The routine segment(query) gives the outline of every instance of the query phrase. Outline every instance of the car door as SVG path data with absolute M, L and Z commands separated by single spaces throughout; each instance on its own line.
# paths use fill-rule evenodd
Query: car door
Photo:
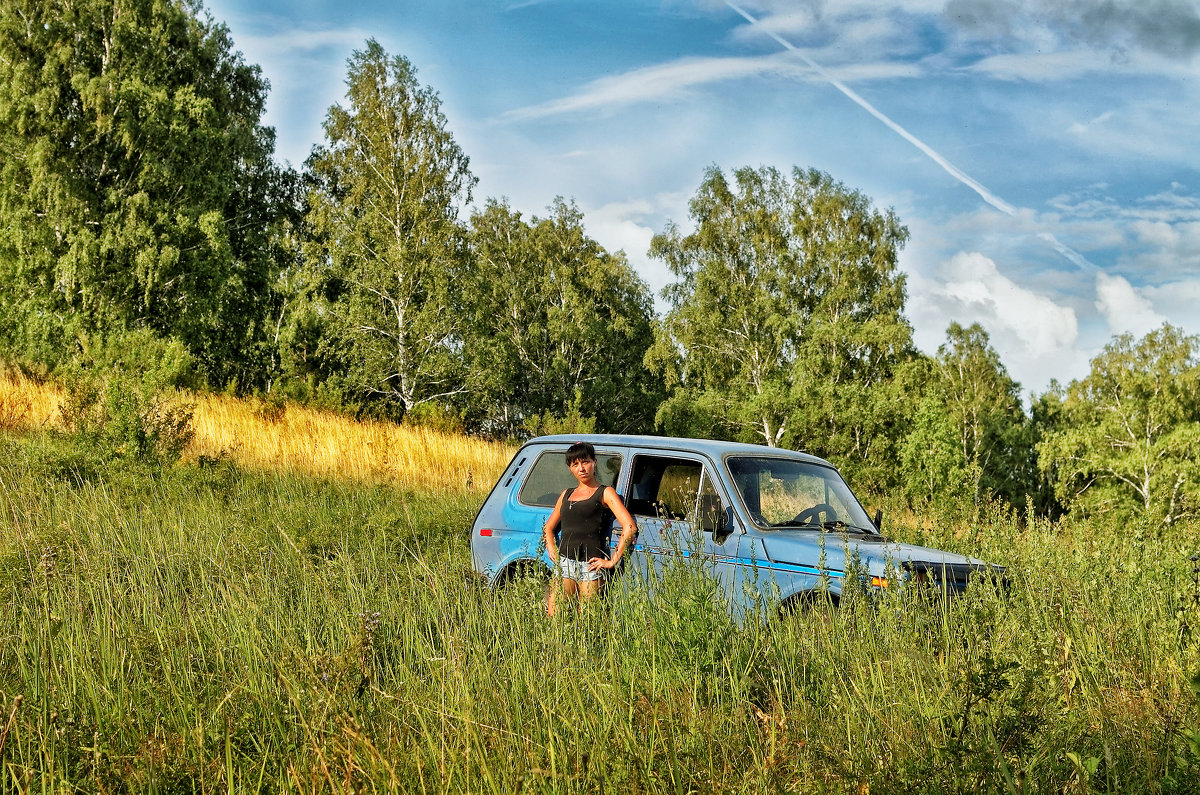
M 732 515 L 720 483 L 713 478 L 710 464 L 703 457 L 680 452 L 646 453 L 633 454 L 626 503 L 639 528 L 638 542 L 631 566 L 653 592 L 673 571 L 673 567 L 691 568 L 718 581 L 727 599 L 737 595 L 744 574 L 739 571 L 740 549 L 743 539 L 741 533 L 734 532 Z

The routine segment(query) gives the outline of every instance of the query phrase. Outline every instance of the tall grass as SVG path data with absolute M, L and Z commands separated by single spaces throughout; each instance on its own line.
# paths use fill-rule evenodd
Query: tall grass
M 543 582 L 524 578 L 499 593 L 485 592 L 468 581 L 467 531 L 480 495 L 459 488 L 413 489 L 244 469 L 229 461 L 157 474 L 129 469 L 84 473 L 54 464 L 73 453 L 52 436 L 30 435 L 0 452 L 0 791 L 811 792 L 1191 792 L 1200 778 L 1197 702 L 1189 679 L 1200 667 L 1194 613 L 1200 526 L 1162 536 L 1145 529 L 1024 522 L 1000 511 L 953 528 L 897 529 L 896 534 L 979 555 L 1010 566 L 1009 592 L 980 589 L 950 604 L 909 593 L 872 604 L 849 596 L 835 613 L 817 609 L 765 624 L 735 625 L 711 579 L 689 567 L 667 568 L 651 602 L 643 585 L 621 579 L 603 602 L 549 621 L 543 614 Z
M 6 431 L 10 432 L 36 428 L 50 427 L 57 422 L 63 399 L 61 390 L 53 386 L 32 381 L 19 373 L 9 373 L 0 368 L 0 432 Z
M 284 404 L 209 394 L 180 396 L 195 407 L 193 418 L 194 438 L 184 455 L 209 462 L 229 458 L 244 467 L 279 470 L 364 481 L 393 483 L 403 488 L 464 488 L 477 490 L 488 489 L 515 451 L 508 444 L 377 421 L 360 422 L 337 413 Z M 0 373 L 0 430 L 21 430 L 59 426 L 64 396 L 60 387 Z

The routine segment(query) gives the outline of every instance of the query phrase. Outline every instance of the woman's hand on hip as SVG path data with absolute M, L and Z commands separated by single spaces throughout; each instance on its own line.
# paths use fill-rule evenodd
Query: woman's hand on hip
M 616 564 L 616 560 L 606 558 L 597 556 L 592 558 L 588 561 L 588 571 L 596 571 L 602 569 L 613 569 Z

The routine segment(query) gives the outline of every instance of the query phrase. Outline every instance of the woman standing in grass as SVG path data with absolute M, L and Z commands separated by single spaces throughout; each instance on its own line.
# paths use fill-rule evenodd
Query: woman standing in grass
M 596 454 L 593 446 L 586 442 L 577 442 L 569 447 L 566 453 L 566 463 L 579 485 L 567 489 L 561 494 L 543 529 L 547 549 L 561 577 L 563 596 L 568 599 L 578 599 L 581 604 L 599 594 L 604 578 L 617 564 L 631 543 L 636 527 L 633 519 L 614 489 L 600 484 L 596 478 Z M 623 528 L 617 548 L 612 555 L 608 554 L 608 519 L 613 517 Z M 547 601 L 547 614 L 554 615 L 558 608 L 557 586 L 552 585 Z M 560 538 L 556 544 L 554 529 L 560 525 Z

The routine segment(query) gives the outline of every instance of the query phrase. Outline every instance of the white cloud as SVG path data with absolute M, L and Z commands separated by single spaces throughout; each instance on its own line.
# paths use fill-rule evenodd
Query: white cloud
M 606 204 L 595 208 L 584 208 L 587 233 L 610 251 L 623 250 L 630 264 L 646 282 L 657 301 L 662 288 L 675 280 L 664 262 L 649 258 L 648 251 L 653 235 L 663 228 L 667 219 L 685 214 L 688 197 L 681 193 L 662 193 L 649 200 L 637 199 Z M 658 310 L 665 310 L 665 306 L 659 306 Z
M 648 249 L 654 232 L 643 220 L 653 212 L 650 202 L 643 200 L 635 200 L 626 202 L 611 203 L 586 211 L 585 220 L 589 235 L 602 242 L 609 251 L 624 250 L 629 257 L 643 257 Z
M 373 32 L 357 27 L 312 28 L 288 19 L 265 14 L 251 15 L 237 12 L 237 4 L 228 0 L 206 3 L 216 18 L 225 20 L 233 32 L 236 45 L 247 63 L 259 64 L 272 87 L 266 102 L 265 123 L 275 128 L 277 133 L 276 155 L 298 166 L 308 155 L 313 145 L 324 140 L 322 122 L 330 105 L 344 101 L 346 60 L 353 50 L 362 49 Z
M 997 79 L 1036 82 L 1050 82 L 1071 80 L 1093 74 L 1112 74 L 1114 65 L 1110 56 L 1093 50 L 1078 49 L 1065 51 L 1005 53 L 984 58 L 973 64 L 967 70 Z M 1128 63 L 1121 71 L 1126 73 L 1135 71 L 1158 72 L 1147 67 L 1137 68 Z
M 1081 123 L 1078 118 L 1070 118 L 1074 104 L 1064 103 L 1061 108 L 1046 106 L 1035 110 L 1042 115 L 1042 122 L 1060 126 L 1066 132 L 1060 140 L 1064 144 L 1107 158 L 1142 159 L 1170 163 L 1177 174 L 1184 163 L 1191 169 L 1200 162 L 1189 135 L 1167 132 L 1176 129 L 1189 130 L 1195 127 L 1195 99 L 1179 97 L 1179 89 L 1195 79 L 1195 69 L 1183 74 L 1173 74 L 1159 70 L 1144 70 L 1144 74 L 1131 77 L 1126 70 L 1111 70 L 1091 76 L 1090 81 L 1095 86 L 1105 85 L 1109 93 L 1097 100 L 1114 106 L 1110 111 L 1091 123 Z
M 952 320 L 966 326 L 977 322 L 988 332 L 991 343 L 1014 378 L 1029 388 L 1041 390 L 1052 378 L 1075 377 L 1087 370 L 1087 355 L 1078 349 L 1079 325 L 1074 309 L 1016 283 L 1002 273 L 990 258 L 976 252 L 961 252 L 939 267 L 934 278 L 910 273 L 908 313 L 913 320 L 917 343 L 924 351 L 933 352 L 944 340 L 944 331 Z
M 1169 208 L 1190 218 L 1200 220 L 1200 198 L 1193 194 L 1189 194 L 1185 185 L 1173 181 L 1168 190 L 1140 199 L 1139 204 L 1156 205 L 1165 208 Z
M 594 80 L 572 95 L 506 112 L 501 118 L 510 121 L 524 121 L 599 109 L 604 110 L 635 103 L 666 99 L 680 99 L 690 88 L 711 83 L 782 72 L 797 76 L 805 69 L 781 54 L 767 57 L 706 58 L 689 57 Z
M 567 96 L 508 111 L 500 117 L 502 121 L 528 121 L 584 112 L 608 111 L 640 103 L 685 101 L 691 97 L 691 90 L 722 82 L 758 78 L 776 78 L 823 83 L 827 80 L 787 51 L 762 56 L 740 57 L 687 57 L 594 80 Z M 921 71 L 913 65 L 887 62 L 857 62 L 838 68 L 825 68 L 826 74 L 847 83 L 918 76 Z
M 971 35 L 998 40 L 1020 39 L 1082 44 L 1096 50 L 1108 52 L 1115 59 L 1127 58 L 1132 53 L 1152 53 L 1161 57 L 1187 61 L 1200 50 L 1200 10 L 1191 2 L 1172 0 L 1077 0 L 1049 3 L 1044 0 L 1008 0 L 1000 4 L 994 0 L 949 0 L 945 8 L 947 20 Z
M 1160 221 L 1136 221 L 1130 225 L 1130 231 L 1137 249 L 1135 254 L 1128 258 L 1137 273 L 1158 275 L 1159 280 L 1168 280 L 1186 273 L 1200 274 L 1200 222 L 1177 223 L 1173 224 Z
M 1074 311 L 1017 284 L 1001 274 L 993 261 L 980 253 L 961 253 L 953 258 L 947 268 L 948 281 L 944 294 L 980 311 L 983 316 L 992 315 L 992 323 L 1003 328 L 1017 338 L 1029 354 L 1036 357 L 1046 355 L 1073 344 L 1077 340 L 1078 328 Z
M 1094 128 L 1104 124 L 1114 116 L 1114 111 L 1107 111 L 1085 122 L 1074 122 L 1068 129 L 1069 133 L 1075 135 L 1084 135 Z
M 238 35 L 238 43 L 248 57 L 253 53 L 256 57 L 250 59 L 255 62 L 273 60 L 278 57 L 292 57 L 332 49 L 334 57 L 343 60 L 351 50 L 363 48 L 371 33 L 360 28 L 350 28 L 319 30 L 310 30 L 286 27 L 265 35 L 244 34 Z
M 1200 276 L 1190 279 L 1176 280 L 1161 285 L 1143 287 L 1141 292 L 1172 324 L 1180 327 L 1190 334 L 1200 333 L 1200 312 L 1196 311 L 1200 304 Z
M 1181 230 L 1168 223 L 1160 221 L 1135 221 L 1131 226 L 1141 243 L 1161 248 L 1175 248 L 1180 244 Z
M 888 58 L 922 52 L 923 42 L 914 33 L 918 18 L 912 11 L 900 12 L 896 8 L 878 9 L 869 5 L 840 3 L 819 10 L 814 7 L 798 9 L 790 7 L 780 13 L 758 14 L 756 23 L 740 24 L 732 34 L 735 41 L 753 46 L 764 43 L 768 36 L 785 38 L 826 65 L 847 61 L 861 60 L 864 53 L 870 53 L 873 59 Z
M 1138 338 L 1161 325 L 1167 319 L 1155 310 L 1150 300 L 1139 290 L 1135 288 L 1123 277 L 1099 273 L 1096 279 L 1096 306 L 1105 319 L 1112 334 L 1132 333 Z

